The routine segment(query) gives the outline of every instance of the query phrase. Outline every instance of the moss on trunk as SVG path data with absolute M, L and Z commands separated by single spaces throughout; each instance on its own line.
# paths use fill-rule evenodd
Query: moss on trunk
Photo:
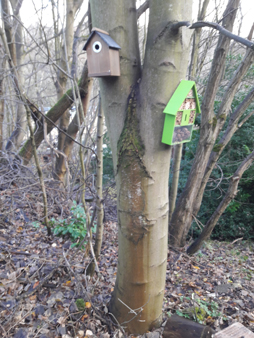
M 128 99 L 128 102 L 124 127 L 120 136 L 117 147 L 118 157 L 118 161 L 117 168 L 119 169 L 120 165 L 125 165 L 125 162 L 127 162 L 126 165 L 129 165 L 129 158 L 137 159 L 140 163 L 141 166 L 143 166 L 142 156 L 144 155 L 145 149 L 144 145 L 140 136 L 139 123 L 138 118 L 136 112 L 137 101 L 137 97 L 138 85 L 134 86 Z

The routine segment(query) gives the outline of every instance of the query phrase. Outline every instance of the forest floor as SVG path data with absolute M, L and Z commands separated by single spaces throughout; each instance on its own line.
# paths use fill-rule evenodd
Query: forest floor
M 17 172 L 7 184 L 1 185 L 0 198 L 0 337 L 30 338 L 57 338 L 82 337 L 91 338 L 96 336 L 101 338 L 120 337 L 124 336 L 124 327 L 114 325 L 112 317 L 107 308 L 114 286 L 116 276 L 118 248 L 117 239 L 116 207 L 105 199 L 106 217 L 101 257 L 98 263 L 99 273 L 91 277 L 86 273 L 91 259 L 84 250 L 72 248 L 70 239 L 53 236 L 49 239 L 45 228 L 38 220 L 42 218 L 43 206 L 38 200 L 39 186 L 27 181 L 21 183 L 30 187 L 30 192 L 25 191 L 17 181 Z M 231 243 L 210 241 L 195 256 L 189 256 L 184 252 L 169 248 L 168 253 L 166 283 L 164 298 L 162 327 L 153 333 L 147 333 L 143 338 L 159 338 L 168 317 L 174 313 L 210 326 L 218 331 L 235 322 L 240 322 L 254 333 L 254 243 L 237 240 Z M 50 209 L 51 217 L 69 218 L 70 212 L 69 204 L 63 202 L 50 180 L 47 189 L 51 192 Z M 23 173 L 23 177 L 32 177 Z
M 70 241 L 55 237 L 49 239 L 43 225 L 37 228 L 20 220 L 16 224 L 0 226 L 0 327 L 1 337 L 13 337 L 17 338 L 34 337 L 48 338 L 55 337 L 88 337 L 89 335 L 104 338 L 122 336 L 123 328 L 115 327 L 107 307 L 115 282 L 117 263 L 117 224 L 112 222 L 105 223 L 104 239 L 101 258 L 99 264 L 100 277 L 96 274 L 91 279 L 86 273 L 90 258 L 86 257 L 84 251 L 70 248 Z M 163 313 L 165 322 L 168 315 L 175 313 L 211 326 L 217 331 L 237 321 L 244 325 L 254 332 L 254 245 L 250 243 L 243 243 L 239 241 L 234 243 L 209 242 L 205 247 L 194 256 L 190 257 L 183 252 L 172 250 L 168 251 L 167 273 Z

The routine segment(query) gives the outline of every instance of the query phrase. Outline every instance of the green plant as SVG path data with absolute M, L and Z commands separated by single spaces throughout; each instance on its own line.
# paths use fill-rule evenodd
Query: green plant
M 77 307 L 79 311 L 84 311 L 86 307 L 85 302 L 82 298 L 80 298 L 75 301 L 77 302 L 75 302 Z
M 198 323 L 203 324 L 204 324 L 207 317 L 215 318 L 223 315 L 221 313 L 218 309 L 219 306 L 217 302 L 213 301 L 209 302 L 205 300 L 197 299 L 193 300 L 192 298 L 192 301 L 197 305 L 181 310 L 176 310 L 176 314 L 183 317 L 190 319 L 196 319 Z M 185 299 L 186 300 L 191 301 L 191 297 L 181 297 L 181 300 Z
M 208 302 L 204 300 L 199 299 L 195 302 L 199 305 L 200 309 L 204 310 L 208 316 L 213 317 L 211 318 L 221 316 L 221 312 L 218 309 L 218 303 L 214 301 Z
M 36 221 L 34 222 L 32 222 L 31 225 L 37 229 L 40 227 L 40 223 Z
M 191 319 L 190 315 L 187 313 L 185 313 L 184 309 L 183 311 L 177 310 L 176 309 L 176 314 L 179 316 L 189 319 Z
M 50 222 L 50 223 L 54 228 L 54 234 L 57 236 L 68 237 L 73 242 L 72 247 L 77 246 L 85 237 L 87 232 L 86 225 L 86 215 L 84 209 L 81 205 L 77 205 L 77 204 L 74 200 L 72 208 L 71 209 L 71 216 L 66 219 L 60 220 L 55 220 L 53 217 Z M 91 231 L 96 232 L 96 225 L 95 225 Z

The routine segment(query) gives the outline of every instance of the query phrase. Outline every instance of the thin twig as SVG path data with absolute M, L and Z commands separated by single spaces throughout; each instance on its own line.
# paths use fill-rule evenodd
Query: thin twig
M 76 282 L 77 282 L 80 289 L 81 291 L 82 289 L 82 294 L 87 296 L 87 292 L 86 291 L 79 279 L 79 278 L 71 267 L 70 264 L 67 259 L 65 251 L 63 249 L 63 256 L 69 271 L 72 273 L 76 280 Z
M 84 145 L 73 138 L 66 132 L 59 127 L 58 127 L 56 123 L 55 123 L 46 115 L 42 112 L 26 97 L 25 97 L 24 101 L 27 101 L 27 103 L 36 109 L 39 114 L 40 114 L 56 128 L 61 132 L 64 134 L 69 138 L 75 143 L 81 146 L 82 148 L 91 150 L 96 157 L 97 159 L 97 155 L 95 151 L 91 147 L 85 146 Z
M 35 43 L 37 46 L 48 59 L 49 60 L 46 64 L 51 64 L 53 65 L 59 70 L 66 76 L 70 79 L 72 80 L 73 78 L 66 72 L 55 62 L 52 59 L 43 49 L 39 44 L 34 38 L 33 36 L 29 31 L 19 19 L 19 18 L 14 15 L 12 15 L 14 19 L 18 21 L 21 26 L 26 30 L 28 34 Z M 49 62 L 50 60 L 50 63 Z
M 33 130 L 31 120 L 31 112 L 29 108 L 30 107 L 25 106 L 27 115 L 27 122 L 29 127 L 30 133 L 30 138 L 32 143 L 33 153 L 39 178 L 43 197 L 44 215 L 44 219 L 47 230 L 48 236 L 51 236 L 52 233 L 48 218 L 48 207 L 46 190 L 45 185 L 43 180 L 43 176 L 36 148 L 36 144 L 35 143 Z

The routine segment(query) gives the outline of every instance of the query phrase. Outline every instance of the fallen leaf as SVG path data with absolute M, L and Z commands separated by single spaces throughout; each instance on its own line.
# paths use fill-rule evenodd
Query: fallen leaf
M 58 323 L 64 326 L 65 322 L 66 322 L 66 318 L 64 317 L 60 317 L 57 321 Z
M 33 285 L 33 289 L 34 289 L 39 285 L 39 281 L 35 282 Z
M 62 284 L 62 286 L 69 287 L 73 286 L 72 285 L 72 281 L 70 280 L 68 281 L 66 281 L 66 282 Z
M 85 336 L 89 336 L 93 335 L 93 332 L 90 330 L 86 330 L 86 332 Z

